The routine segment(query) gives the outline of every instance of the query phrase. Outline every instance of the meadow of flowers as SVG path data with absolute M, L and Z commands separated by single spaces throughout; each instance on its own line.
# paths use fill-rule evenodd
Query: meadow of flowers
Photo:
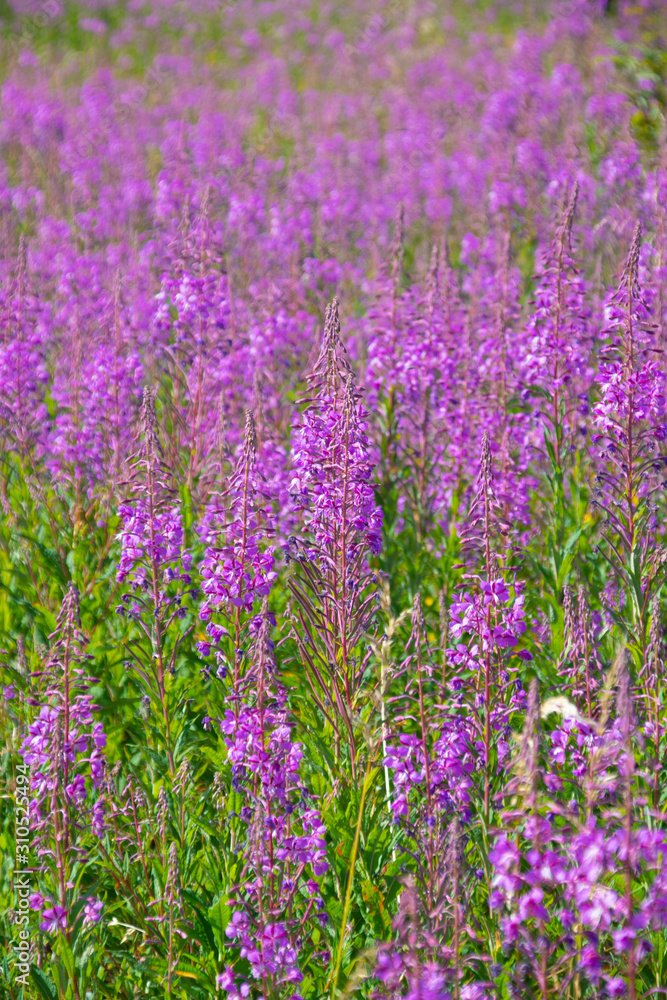
M 667 994 L 667 687 L 663 633 L 667 615 L 667 6 L 663 0 L 271 0 L 14 0 L 0 7 L 0 999 L 48 1000 L 409 998 L 413 1000 L 635 1000 Z

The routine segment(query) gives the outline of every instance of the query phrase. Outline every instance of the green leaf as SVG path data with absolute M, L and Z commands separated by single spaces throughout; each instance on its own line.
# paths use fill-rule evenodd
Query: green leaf
M 168 768 L 168 761 L 166 755 L 161 754 L 146 746 L 139 746 L 132 744 L 128 744 L 128 747 L 139 750 L 140 752 L 144 753 L 157 765 L 161 772 L 167 773 Z
M 221 898 L 219 901 L 208 909 L 208 914 L 209 924 L 219 949 L 222 951 L 228 943 L 225 931 L 231 920 L 232 910 L 230 906 Z
M 34 982 L 41 996 L 46 1000 L 57 1000 L 57 989 L 55 983 L 46 977 L 40 968 L 31 963 L 30 971 Z

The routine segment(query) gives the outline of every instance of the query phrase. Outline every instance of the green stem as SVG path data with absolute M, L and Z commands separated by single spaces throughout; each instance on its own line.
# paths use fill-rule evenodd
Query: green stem
M 358 849 L 366 795 L 369 787 L 370 765 L 370 760 L 367 765 L 362 789 L 354 840 L 349 861 L 349 871 L 341 925 L 340 938 L 336 962 L 333 975 L 331 998 L 335 999 L 343 953 L 346 927 L 350 906 L 355 866 Z

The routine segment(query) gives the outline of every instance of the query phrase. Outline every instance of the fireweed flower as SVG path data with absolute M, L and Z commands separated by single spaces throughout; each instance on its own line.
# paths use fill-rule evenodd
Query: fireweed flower
M 359 641 L 374 619 L 372 580 L 367 558 L 381 548 L 382 510 L 377 506 L 370 481 L 372 470 L 355 381 L 340 338 L 338 302 L 334 299 L 327 311 L 321 352 L 310 379 L 314 393 L 307 403 L 295 435 L 293 459 L 295 473 L 291 486 L 295 505 L 303 510 L 303 537 L 290 538 L 285 552 L 300 577 L 289 585 L 299 613 L 293 616 L 293 632 L 316 704 L 334 731 L 337 746 L 344 735 L 350 753 L 352 770 L 355 774 L 356 741 L 353 722 L 353 698 L 363 681 L 364 673 L 356 659 L 370 656 L 370 649 L 360 651 Z M 305 625 L 314 612 L 318 623 L 314 630 Z
M 340 546 L 339 531 L 360 536 L 352 551 L 352 556 L 362 539 L 372 552 L 379 552 L 381 544 L 382 513 L 375 501 L 374 490 L 370 484 L 372 468 L 368 455 L 368 441 L 364 432 L 365 411 L 358 405 L 358 398 L 350 373 L 343 396 L 324 393 L 302 415 L 295 441 L 293 459 L 295 472 L 289 488 L 296 502 L 305 512 L 305 523 L 319 546 Z
M 505 518 L 518 527 L 530 522 L 528 495 L 535 483 L 530 466 L 533 442 L 532 417 L 525 409 L 518 412 L 509 404 L 512 398 L 522 397 L 527 385 L 521 363 L 521 277 L 512 259 L 510 234 L 507 220 L 499 216 L 482 240 L 468 232 L 461 242 L 461 263 L 465 268 L 461 281 L 461 291 L 467 303 L 457 328 L 449 334 L 446 355 L 449 364 L 442 367 L 441 407 L 438 420 L 440 452 L 437 469 L 443 468 L 442 505 L 444 514 L 459 485 L 460 476 L 474 478 L 478 459 L 477 441 L 484 431 L 489 432 L 497 458 L 497 494 Z M 445 313 L 451 316 L 451 305 Z
M 91 898 L 86 903 L 84 910 L 84 926 L 92 926 L 100 922 L 104 905 L 102 901 L 95 898 Z
M 388 274 L 381 275 L 373 290 L 375 301 L 366 315 L 365 344 L 366 362 L 364 382 L 369 408 L 383 413 L 382 430 L 370 423 L 371 454 L 375 462 L 382 454 L 394 467 L 403 467 L 406 492 L 400 502 L 408 501 L 422 531 L 430 524 L 444 493 L 437 476 L 433 475 L 436 465 L 442 468 L 450 461 L 455 447 L 450 435 L 446 447 L 444 430 L 458 428 L 456 408 L 452 404 L 451 385 L 456 376 L 455 342 L 464 328 L 452 270 L 437 244 L 432 249 L 428 273 L 424 282 L 404 290 L 400 288 L 403 252 L 404 221 L 402 206 L 397 216 Z M 400 532 L 404 519 L 400 511 L 395 525 Z
M 440 915 L 429 918 L 428 903 L 421 895 L 414 879 L 405 879 L 397 916 L 393 923 L 395 941 L 383 943 L 378 950 L 374 975 L 381 985 L 373 994 L 374 998 L 398 997 L 414 1000 L 454 1000 L 455 996 L 469 1000 L 486 1000 L 490 995 L 483 983 L 461 986 L 464 964 L 456 950 L 458 930 L 454 931 L 453 947 L 445 945 L 445 935 L 453 923 L 457 927 L 463 911 L 460 899 L 460 883 L 461 873 L 455 860 L 451 840 L 446 850 L 447 859 L 443 872 L 441 890 L 457 894 L 451 904 L 443 904 Z
M 655 331 L 640 284 L 641 226 L 637 223 L 627 261 L 618 289 L 606 302 L 608 345 L 601 354 L 601 363 L 597 381 L 600 397 L 592 412 L 599 433 L 594 436 L 598 463 L 593 505 L 602 515 L 602 536 L 623 597 L 627 601 L 637 641 L 645 655 L 648 636 L 648 621 L 655 578 L 651 556 L 656 511 L 653 497 L 659 486 L 659 473 L 663 463 L 660 453 L 661 443 L 665 436 L 665 375 L 653 358 Z
M 491 582 L 481 580 L 477 591 L 464 591 L 451 602 L 449 613 L 448 635 L 458 644 L 447 649 L 447 660 L 456 671 L 449 679 L 449 687 L 465 701 L 472 681 L 479 688 L 484 680 L 484 701 L 479 693 L 472 700 L 473 713 L 464 725 L 470 747 L 486 761 L 490 759 L 491 743 L 495 745 L 499 765 L 505 764 L 509 753 L 507 733 L 510 714 L 523 707 L 524 690 L 518 675 L 519 661 L 532 659 L 529 650 L 517 648 L 527 630 L 524 615 L 524 599 L 516 583 L 512 594 L 504 581 L 498 579 Z M 477 717 L 484 706 L 484 723 Z
M 490 853 L 493 870 L 491 905 L 501 910 L 503 932 L 510 946 L 531 952 L 536 935 L 541 934 L 540 921 L 550 921 L 559 931 L 551 930 L 549 948 L 561 947 L 561 955 L 575 955 L 579 967 L 593 985 L 613 974 L 609 970 L 624 962 L 629 942 L 640 942 L 647 926 L 664 926 L 664 881 L 661 874 L 667 843 L 660 833 L 651 845 L 648 830 L 633 830 L 634 853 L 633 863 L 648 873 L 654 873 L 647 895 L 628 926 L 626 905 L 623 895 L 617 891 L 616 873 L 624 866 L 624 831 L 618 828 L 610 834 L 609 824 L 599 827 L 594 819 L 578 833 L 561 825 L 557 827 L 543 819 L 532 847 L 522 836 L 514 840 L 498 836 Z M 576 924 L 584 929 L 584 941 L 577 948 L 571 930 Z M 524 836 L 531 834 L 530 824 L 526 824 Z
M 142 708 L 156 710 L 164 720 L 167 742 L 167 757 L 172 778 L 175 772 L 171 733 L 172 723 L 166 674 L 175 675 L 178 649 L 185 635 L 179 623 L 188 613 L 183 601 L 197 592 L 191 585 L 191 555 L 184 546 L 181 513 L 169 483 L 171 474 L 162 460 L 153 392 L 145 386 L 141 412 L 141 445 L 131 464 L 130 497 L 119 506 L 124 530 L 120 532 L 121 556 L 116 578 L 121 582 L 129 580 L 131 591 L 122 595 L 122 603 L 117 609 L 126 618 L 128 629 L 136 628 L 141 639 L 133 646 L 134 660 L 129 662 L 142 694 Z
M 665 918 L 663 864 L 667 841 L 662 831 L 645 828 L 625 805 L 618 809 L 633 773 L 628 763 L 630 731 L 622 716 L 622 691 L 628 680 L 620 677 L 617 719 L 605 729 L 588 722 L 565 719 L 559 729 L 540 734 L 539 705 L 533 691 L 512 780 L 506 785 L 505 794 L 515 796 L 512 807 L 504 810 L 502 828 L 495 833 L 489 857 L 493 867 L 491 906 L 499 911 L 508 949 L 516 949 L 528 964 L 537 986 L 541 989 L 549 970 L 573 957 L 584 981 L 595 987 L 608 982 L 615 991 L 619 979 L 616 974 L 627 962 L 630 949 L 636 970 L 647 956 L 646 928 L 662 926 Z M 553 753 L 548 743 L 557 748 L 557 764 L 564 758 L 558 755 L 562 746 L 566 760 L 574 752 L 573 781 L 567 784 L 550 781 Z M 642 892 L 637 906 L 617 875 L 625 870 L 642 876 Z M 563 733 L 579 742 L 572 751 L 558 735 Z M 587 803 L 587 811 L 580 810 L 573 791 Z M 541 754 L 546 741 L 546 757 Z
M 256 468 L 255 428 L 252 414 L 247 410 L 244 444 L 235 475 L 226 495 L 211 499 L 199 527 L 199 533 L 206 546 L 201 572 L 203 580 L 202 589 L 205 599 L 200 609 L 200 618 L 207 623 L 212 611 L 225 610 L 230 618 L 238 611 L 248 613 L 252 611 L 256 601 L 267 596 L 277 575 L 274 569 L 274 548 L 266 543 L 272 527 L 269 509 L 260 505 L 260 483 Z M 212 622 L 210 632 L 216 642 L 221 637 L 215 633 L 219 627 Z
M 367 343 L 368 357 L 366 368 L 367 390 L 371 405 L 376 405 L 388 386 L 390 394 L 401 380 L 402 358 L 402 336 L 405 332 L 405 316 L 411 312 L 410 294 L 404 294 L 401 289 L 401 280 L 403 268 L 405 228 L 405 206 L 401 203 L 396 211 L 393 236 L 389 252 L 389 259 L 385 264 L 373 290 L 373 299 L 366 318 L 364 337 Z
M 655 337 L 655 328 L 647 300 L 640 285 L 641 226 L 637 225 L 632 246 L 618 289 L 611 291 L 605 304 L 606 333 L 610 343 L 604 351 L 596 381 L 601 398 L 592 411 L 600 437 L 627 449 L 631 444 L 628 438 L 629 430 L 633 430 L 637 454 L 635 462 L 649 450 L 652 443 L 663 440 L 667 431 L 664 425 L 665 397 L 665 378 L 657 360 L 651 358 L 650 353 Z M 641 480 L 641 468 L 637 468 L 638 484 Z
M 308 794 L 300 775 L 302 746 L 293 742 L 285 692 L 277 679 L 271 634 L 272 620 L 265 603 L 246 674 L 238 689 L 238 700 L 234 711 L 228 710 L 219 723 L 231 767 L 231 788 L 245 801 L 236 821 L 244 843 L 245 881 L 233 894 L 231 921 L 224 932 L 239 948 L 239 957 L 248 961 L 253 979 L 274 982 L 281 995 L 304 978 L 299 966 L 300 952 L 313 948 L 310 936 L 325 915 L 316 877 L 327 873 L 325 831 L 319 812 L 308 804 Z M 222 988 L 243 995 L 244 983 L 237 984 L 232 969 L 223 974 Z M 298 921 L 295 916 L 304 908 L 302 889 L 310 899 Z
M 97 253 L 80 253 L 69 241 L 64 249 L 65 273 L 59 283 L 49 322 L 49 333 L 61 342 L 62 348 L 54 374 L 51 395 L 56 407 L 40 436 L 39 451 L 55 481 L 72 483 L 79 503 L 103 490 L 109 481 L 116 486 L 123 467 L 123 458 L 130 452 L 132 433 L 140 403 L 143 365 L 133 332 L 127 324 L 118 267 L 107 275 Z
M 481 643 L 482 651 L 512 648 L 517 645 L 526 628 L 524 617 L 524 599 L 522 593 L 512 597 L 504 581 L 495 581 L 491 583 L 480 581 L 480 594 L 464 592 L 450 606 L 450 633 L 456 640 L 468 634 L 476 636 Z M 486 612 L 490 605 L 495 613 L 492 620 Z
M 474 786 L 472 776 L 477 769 L 476 756 L 477 733 L 472 725 L 467 725 L 463 718 L 454 716 L 443 719 L 438 733 L 438 722 L 434 721 L 435 733 L 429 764 L 429 785 L 436 809 L 449 817 L 453 810 L 458 810 L 467 816 L 470 803 L 470 794 Z M 402 734 L 397 737 L 390 737 L 390 749 L 383 763 L 390 771 L 393 790 L 390 805 L 394 815 L 410 817 L 410 802 L 413 809 L 421 802 L 426 792 L 426 778 L 421 739 L 409 734 Z
M 41 929 L 50 934 L 68 931 L 68 915 L 77 898 L 71 878 L 75 870 L 88 863 L 92 845 L 86 835 L 89 828 L 94 837 L 101 837 L 104 821 L 104 793 L 106 736 L 101 723 L 96 723 L 92 714 L 96 709 L 86 691 L 93 679 L 86 677 L 80 665 L 86 658 L 84 651 L 86 643 L 79 626 L 78 594 L 72 585 L 63 603 L 52 641 L 52 648 L 45 665 L 44 674 L 48 681 L 37 716 L 28 726 L 21 749 L 24 761 L 31 769 L 30 823 L 34 848 L 39 859 L 39 876 L 46 893 L 33 893 L 29 905 L 40 910 L 51 899 L 53 904 L 44 909 Z
M 294 474 L 290 487 L 294 500 L 305 512 L 305 522 L 317 545 L 339 549 L 349 546 L 352 557 L 364 542 L 372 552 L 378 552 L 381 544 L 382 512 L 375 502 L 374 492 L 370 482 L 372 472 L 364 421 L 367 415 L 361 407 L 352 372 L 342 353 L 338 304 L 336 300 L 328 308 L 322 350 L 311 379 L 317 388 L 317 394 L 303 412 L 295 437 L 293 456 Z
M 437 708 L 432 705 L 437 687 L 434 681 L 435 670 L 429 653 L 424 648 L 424 623 L 419 595 L 415 598 L 412 622 L 412 630 L 401 672 L 405 680 L 406 715 L 412 708 L 411 701 L 417 700 L 421 734 L 401 732 L 390 726 L 386 738 L 389 750 L 383 762 L 391 778 L 390 807 L 396 817 L 404 817 L 406 826 L 413 836 L 426 836 L 425 829 L 432 826 L 436 818 L 451 817 L 453 811 L 469 819 L 470 793 L 474 786 L 472 775 L 476 770 L 477 734 L 469 716 L 458 710 L 457 698 L 452 698 L 446 709 L 439 704 Z M 400 703 L 403 699 L 398 695 L 394 701 Z
M 123 528 L 120 534 L 121 554 L 117 572 L 117 580 L 122 583 L 129 579 L 134 589 L 147 587 L 149 568 L 152 561 L 162 570 L 166 581 L 180 575 L 179 561 L 182 557 L 183 537 L 182 517 L 178 508 L 161 511 L 151 517 L 150 506 L 143 500 L 120 504 L 118 511 L 122 521 Z M 186 557 L 185 566 L 189 569 L 189 562 Z
M 179 402 L 180 416 L 186 429 L 188 457 L 187 475 L 189 485 L 202 469 L 214 443 L 217 418 L 216 407 L 209 405 L 212 399 L 217 401 L 230 380 L 227 369 L 234 346 L 230 337 L 232 314 L 227 276 L 220 273 L 221 257 L 215 246 L 215 239 L 209 217 L 209 192 L 207 188 L 200 204 L 200 211 L 184 240 L 179 259 L 172 263 L 172 270 L 162 275 L 161 287 L 156 299 L 153 327 L 167 357 L 173 364 L 175 377 L 183 380 L 185 392 Z
M 526 333 L 526 353 L 522 363 L 522 373 L 528 385 L 535 384 L 547 395 L 550 405 L 544 407 L 543 417 L 548 423 L 554 444 L 556 464 L 560 465 L 566 410 L 571 408 L 572 383 L 578 389 L 589 352 L 588 335 L 588 318 L 585 304 L 585 284 L 574 261 L 572 246 L 572 230 L 579 192 L 576 181 L 551 246 L 544 260 L 532 312 Z
M 141 419 L 144 445 L 135 461 L 136 471 L 143 468 L 144 476 L 140 478 L 136 473 L 132 483 L 132 496 L 117 508 L 123 525 L 119 537 L 121 544 L 121 555 L 116 576 L 119 582 L 129 581 L 133 592 L 157 588 L 158 600 L 161 592 L 171 581 L 180 579 L 189 584 L 190 554 L 184 549 L 182 516 L 178 505 L 173 503 L 164 479 L 164 470 L 161 466 L 154 397 L 148 387 L 144 391 Z
M 45 909 L 43 913 L 43 919 L 40 925 L 40 929 L 49 934 L 53 934 L 67 929 L 67 917 L 68 911 L 64 908 L 58 905 L 54 905 L 53 907 Z
M 216 664 L 215 676 L 220 680 L 229 679 L 235 697 L 245 666 L 246 643 L 261 630 L 262 616 L 253 615 L 258 599 L 265 601 L 277 576 L 274 566 L 274 547 L 267 542 L 274 530 L 270 507 L 261 505 L 262 484 L 256 468 L 256 430 L 252 414 L 247 410 L 243 445 L 236 469 L 224 494 L 216 494 L 209 501 L 198 526 L 198 532 L 206 546 L 201 566 L 203 602 L 199 610 L 199 620 L 206 623 L 206 637 L 198 645 L 199 654 L 205 659 L 214 657 Z M 205 677 L 210 675 L 211 667 L 207 664 L 204 669 Z M 220 623 L 221 616 L 226 626 Z
M 426 642 L 420 595 L 415 596 L 412 629 L 401 671 L 404 681 L 404 693 L 393 698 L 394 712 L 413 724 L 418 717 L 418 732 L 390 732 L 384 740 L 390 746 L 383 763 L 386 770 L 389 804 L 401 832 L 401 840 L 416 863 L 416 874 L 406 883 L 394 929 L 396 942 L 380 946 L 374 975 L 385 985 L 376 996 L 453 996 L 449 988 L 460 983 L 466 961 L 460 950 L 460 928 L 466 906 L 465 845 L 469 834 L 465 824 L 471 820 L 471 806 L 476 787 L 480 743 L 474 719 L 453 696 L 445 706 L 440 703 L 442 693 Z
M 230 1000 L 242 1000 L 249 995 L 251 988 L 247 982 L 242 982 L 237 986 L 235 982 L 233 969 L 227 966 L 224 972 L 216 976 L 216 984 L 218 988 L 225 991 Z

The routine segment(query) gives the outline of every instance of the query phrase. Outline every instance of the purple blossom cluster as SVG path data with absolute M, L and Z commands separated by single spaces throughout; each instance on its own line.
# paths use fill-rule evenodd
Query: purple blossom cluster
M 70 873 L 90 860 L 88 851 L 82 842 L 81 830 L 89 829 L 98 842 L 103 836 L 105 827 L 106 734 L 102 723 L 95 721 L 93 714 L 98 708 L 87 691 L 93 681 L 81 669 L 85 642 L 77 627 L 78 594 L 71 588 L 63 604 L 56 632 L 51 636 L 52 649 L 41 676 L 47 678 L 47 685 L 39 698 L 31 699 L 39 710 L 27 729 L 21 748 L 23 758 L 31 773 L 30 788 L 32 795 L 29 805 L 30 827 L 36 854 L 41 859 L 43 892 L 33 892 L 30 898 L 31 909 L 43 910 L 41 928 L 46 933 L 69 932 L 71 909 L 76 900 Z M 85 926 L 99 923 L 103 903 L 90 897 L 85 904 Z
M 410 817 L 410 799 L 419 802 L 423 801 L 424 793 L 423 786 L 428 780 L 430 793 L 439 811 L 449 816 L 455 810 L 466 814 L 470 804 L 470 793 L 473 787 L 473 775 L 477 767 L 478 742 L 473 728 L 457 715 L 443 721 L 441 733 L 435 734 L 427 774 L 422 741 L 417 736 L 404 733 L 400 734 L 383 762 L 392 775 L 393 793 L 391 808 L 395 816 Z
M 243 677 L 237 676 L 232 693 L 235 708 L 226 710 L 218 722 L 230 769 L 230 789 L 243 804 L 234 811 L 245 862 L 243 883 L 235 887 L 230 900 L 232 915 L 224 934 L 238 948 L 240 958 L 248 962 L 252 980 L 273 984 L 279 995 L 300 996 L 293 991 L 303 979 L 301 952 L 310 947 L 313 928 L 326 925 L 327 917 L 319 880 L 329 869 L 324 827 L 320 812 L 309 803 L 309 794 L 300 774 L 304 748 L 292 739 L 292 726 L 285 692 L 275 675 L 274 646 L 269 634 L 276 618 L 266 611 L 266 601 L 257 622 L 251 660 Z M 218 985 L 234 996 L 247 996 L 251 985 L 237 978 L 229 965 L 218 977 Z
M 460 657 L 464 663 L 467 656 L 494 649 L 510 649 L 517 645 L 520 637 L 526 630 L 523 607 L 525 598 L 519 593 L 512 599 L 504 580 L 489 581 L 481 580 L 478 593 L 463 592 L 451 606 L 450 612 L 451 618 L 450 633 L 456 639 L 466 636 L 475 636 L 479 641 L 472 647 L 459 644 L 449 652 L 455 663 Z
M 150 570 L 153 565 L 161 572 L 165 583 L 186 573 L 189 566 L 188 556 L 183 550 L 183 528 L 181 512 L 177 506 L 162 509 L 157 513 L 151 512 L 149 503 L 143 499 L 122 503 L 118 510 L 123 528 L 120 533 L 121 553 L 116 576 L 118 581 L 123 583 L 128 579 L 134 589 L 146 588 L 150 581 Z
M 261 487 L 255 467 L 256 460 L 255 425 L 252 415 L 249 411 L 246 415 L 246 426 L 243 449 L 233 478 L 225 498 L 215 498 L 208 505 L 199 527 L 199 534 L 206 546 L 201 569 L 202 589 L 205 599 L 200 608 L 199 618 L 208 623 L 213 610 L 225 610 L 231 616 L 233 609 L 238 626 L 240 612 L 251 613 L 257 599 L 267 597 L 277 576 L 274 566 L 274 548 L 266 542 L 272 531 L 271 509 L 260 505 Z
M 600 399 L 593 409 L 595 425 L 605 435 L 625 441 L 632 425 L 636 435 L 640 437 L 642 425 L 648 424 L 653 437 L 662 440 L 665 433 L 663 428 L 665 400 L 664 372 L 656 359 L 650 355 L 655 339 L 655 329 L 646 295 L 640 283 L 641 227 L 638 223 L 626 267 L 617 290 L 612 290 L 605 304 L 606 331 L 611 341 L 602 359 L 596 378 Z
M 200 618 L 207 622 L 212 610 L 227 607 L 241 608 L 246 612 L 251 612 L 257 599 L 268 596 L 272 583 L 277 577 L 274 567 L 273 548 L 262 544 L 267 534 L 258 515 L 237 516 L 235 520 L 225 521 L 223 511 L 210 508 L 202 532 L 208 542 L 201 570 L 205 600 L 200 609 Z
M 362 537 L 371 552 L 377 553 L 381 546 L 382 512 L 377 504 L 371 480 L 372 472 L 364 421 L 366 415 L 355 400 L 353 386 L 347 386 L 344 398 L 323 396 L 303 414 L 295 436 L 293 457 L 294 473 L 289 487 L 296 503 L 306 511 L 306 522 L 318 546 L 336 546 L 339 533 L 353 532 Z
M 527 822 L 519 840 L 503 835 L 497 838 L 489 857 L 494 869 L 491 905 L 503 911 L 502 930 L 507 946 L 517 946 L 535 960 L 538 939 L 546 922 L 557 921 L 565 955 L 575 956 L 579 968 L 593 986 L 603 984 L 609 996 L 626 996 L 626 982 L 613 971 L 621 963 L 630 946 L 635 947 L 638 962 L 646 957 L 651 947 L 645 933 L 649 927 L 664 927 L 666 902 L 662 860 L 667 847 L 663 833 L 647 828 L 634 828 L 629 853 L 626 830 L 611 823 L 601 827 L 594 818 L 577 830 L 556 826 L 545 817 L 535 816 Z M 618 886 L 618 873 L 629 865 L 635 870 L 653 875 L 649 889 L 638 907 L 628 908 L 627 898 Z
M 63 730 L 64 708 L 45 705 L 41 708 L 38 717 L 28 728 L 28 735 L 21 748 L 27 764 L 36 769 L 32 779 L 33 790 L 36 794 L 31 804 L 31 811 L 37 824 L 41 821 L 40 803 L 47 800 L 56 787 L 56 780 L 52 773 L 54 758 L 73 766 L 68 767 L 70 780 L 64 788 L 64 793 L 70 804 L 81 807 L 88 798 L 86 780 L 88 770 L 94 790 L 101 787 L 104 770 L 104 758 L 102 751 L 106 745 L 106 736 L 101 723 L 93 723 L 90 700 L 85 696 L 79 696 L 69 710 L 69 725 L 66 739 Z M 74 765 L 85 765 L 89 767 L 77 772 Z

